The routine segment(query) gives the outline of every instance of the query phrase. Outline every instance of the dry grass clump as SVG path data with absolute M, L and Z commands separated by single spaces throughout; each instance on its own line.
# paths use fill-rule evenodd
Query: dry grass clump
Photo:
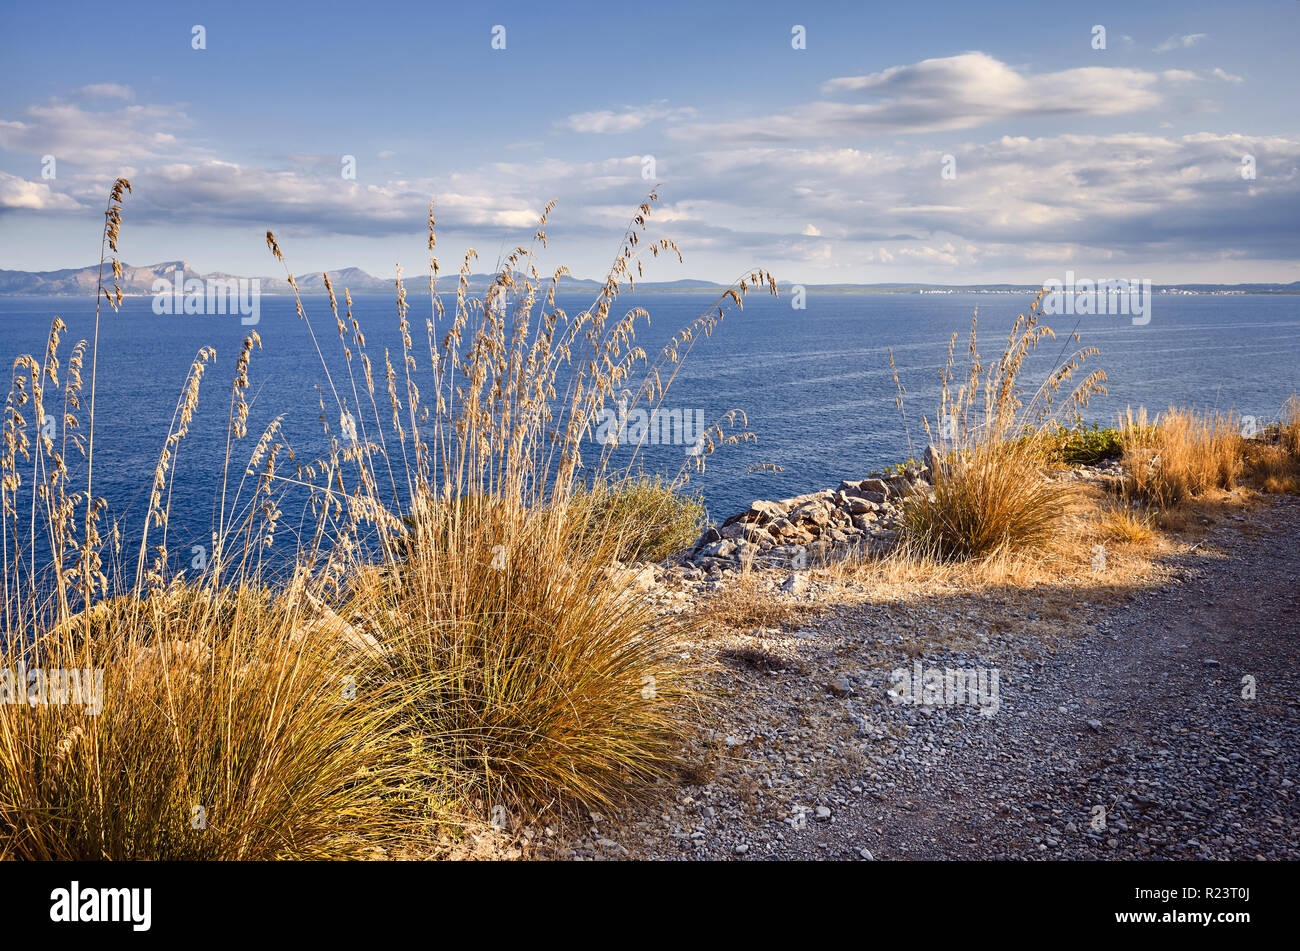
M 793 630 L 819 610 L 815 605 L 796 600 L 776 589 L 761 576 L 747 573 L 733 578 L 724 586 L 703 599 L 697 607 L 696 616 L 702 629 L 709 631 L 730 629 L 748 631 L 759 628 Z
M 1020 376 L 1026 359 L 1042 340 L 1055 337 L 1050 329 L 1037 323 L 1040 296 L 1032 303 L 1028 317 L 1021 315 L 1014 324 L 1000 360 L 985 369 L 976 348 L 976 326 L 973 320 L 969 342 L 970 368 L 965 382 L 953 390 L 953 336 L 947 366 L 942 373 L 937 438 L 927 419 L 924 426 L 935 442 L 931 493 L 914 493 L 904 504 L 903 543 L 914 551 L 939 558 L 984 558 L 1000 550 L 1043 548 L 1057 533 L 1076 493 L 1071 483 L 1051 479 L 1043 470 L 1046 452 L 1038 438 L 1026 438 L 1054 425 L 1062 414 L 1085 406 L 1091 393 L 1104 390 L 1105 374 L 1094 370 L 1058 404 L 1060 390 L 1087 358 L 1096 354 L 1095 348 L 1083 348 L 1057 363 L 1026 404 L 1022 402 Z
M 1300 460 L 1300 395 L 1293 395 L 1284 403 L 1279 425 L 1279 442 L 1293 459 Z
M 1069 508 L 1056 534 L 1043 547 L 1030 549 L 999 548 L 986 556 L 962 560 L 942 559 L 932 554 L 901 547 L 883 558 L 850 560 L 825 572 L 837 602 L 893 606 L 910 615 L 919 599 L 927 604 L 941 604 L 965 597 L 978 598 L 995 619 L 1012 610 L 1034 611 L 1044 618 L 1058 617 L 1063 636 L 1077 635 L 1079 602 L 1116 602 L 1131 592 L 1163 584 L 1170 571 L 1162 556 L 1184 546 L 1153 529 L 1150 538 L 1119 536 L 1113 521 L 1120 509 L 1098 488 L 1085 488 Z M 1007 625 L 996 621 L 995 626 L 1007 630 Z M 1154 524 L 1159 512 L 1149 515 Z
M 372 660 L 326 626 L 310 624 L 257 592 L 233 591 L 202 598 L 179 586 L 140 600 L 103 601 L 89 633 L 77 621 L 32 642 L 8 641 L 0 651 L 0 671 L 45 671 L 43 679 L 17 684 L 19 703 L 0 705 L 0 843 L 10 857 L 45 860 L 150 860 L 363 857 L 414 833 L 401 825 L 406 808 L 398 791 L 405 747 L 398 738 L 395 696 Z M 75 687 L 50 671 L 79 670 Z
M 408 560 L 356 579 L 347 593 L 347 611 L 376 619 L 373 630 L 406 694 L 403 718 L 414 749 L 417 768 L 460 797 L 507 809 L 512 816 L 561 799 L 604 808 L 671 774 L 693 721 L 693 671 L 682 664 L 674 645 L 684 632 L 679 620 L 661 615 L 606 571 L 617 543 L 574 553 L 563 533 L 566 514 L 546 510 L 516 526 L 489 505 L 468 505 L 444 514 L 446 542 L 418 544 Z
M 651 362 L 633 340 L 644 310 L 614 314 L 616 298 L 642 274 L 641 252 L 677 253 L 671 240 L 644 241 L 653 193 L 632 219 L 604 286 L 589 307 L 571 316 L 554 305 L 563 267 L 543 281 L 532 248 L 515 248 L 480 301 L 467 293 L 473 250 L 465 255 L 450 308 L 439 293 L 432 206 L 428 221 L 430 313 L 416 331 L 399 271 L 396 294 L 401 351 L 370 355 L 346 288 L 341 302 L 324 278 L 346 374 L 331 373 L 320 336 L 286 265 L 297 308 L 321 360 L 324 449 L 311 459 L 291 450 L 276 418 L 236 462 L 248 434 L 250 371 L 261 340 L 250 333 L 236 361 L 229 402 L 224 467 L 207 564 L 182 582 L 169 572 L 168 529 L 176 465 L 216 352 L 198 350 L 158 461 L 132 579 L 105 566 L 124 565 L 122 525 L 100 526 L 107 504 L 92 493 L 96 339 L 74 346 L 63 386 L 63 440 L 29 436 L 29 419 L 45 420 L 59 377 L 60 320 L 55 319 L 44 359 L 19 359 L 6 403 L 0 465 L 0 539 L 4 560 L 0 669 L 21 664 L 102 668 L 105 686 L 99 713 L 64 705 L 0 705 L 0 855 L 64 858 L 264 858 L 353 855 L 423 835 L 430 822 L 474 824 L 490 806 L 526 810 L 568 803 L 607 804 L 637 793 L 675 768 L 676 751 L 695 724 L 694 673 L 672 648 L 685 623 L 656 615 L 611 567 L 617 557 L 651 557 L 697 531 L 697 503 L 678 495 L 679 479 L 642 479 L 612 465 L 613 443 L 593 443 L 595 424 L 612 393 L 657 410 L 685 357 L 753 287 L 776 288 L 772 277 L 756 270 L 730 288 Z M 308 493 L 291 583 L 270 587 L 262 556 L 279 533 L 288 490 Z M 103 241 L 115 254 L 128 182 L 117 182 L 110 197 Z M 76 436 L 86 355 L 91 372 L 87 440 Z M 705 435 L 696 465 L 733 438 L 717 427 Z M 72 453 L 85 457 L 84 491 L 70 489 Z M 266 245 L 282 264 L 285 256 L 269 231 Z M 203 807 L 206 828 L 194 827 L 194 807 Z M 542 246 L 548 205 L 533 240 Z
M 1229 490 L 1235 486 L 1243 470 L 1243 443 L 1238 422 L 1232 413 L 1211 412 L 1200 414 L 1188 409 L 1171 408 L 1153 424 L 1149 422 L 1144 407 L 1134 414 L 1130 409 L 1120 423 L 1124 447 L 1124 492 L 1130 498 L 1164 508 L 1170 507 L 1215 489 Z
M 1069 484 L 1046 479 L 1037 473 L 1038 455 L 1026 447 L 1001 446 L 982 441 L 971 446 L 960 458 L 946 466 L 928 496 L 916 495 L 909 500 L 904 513 L 904 535 L 907 543 L 922 551 L 931 551 L 941 558 L 983 557 L 1000 549 L 1041 548 L 1057 531 L 1073 490 Z
M 1260 438 L 1244 440 L 1244 464 L 1246 472 L 1252 483 L 1264 492 L 1279 494 L 1300 493 L 1300 397 L 1292 396 L 1284 405 L 1276 426 L 1267 428 Z
M 1282 445 L 1270 445 L 1247 441 L 1244 450 L 1244 468 L 1252 483 L 1265 492 L 1275 494 L 1292 494 L 1300 492 L 1300 461 Z
M 1100 534 L 1103 539 L 1110 542 L 1137 545 L 1147 545 L 1155 541 L 1156 535 L 1151 515 L 1143 510 L 1125 505 L 1113 505 L 1104 509 L 1099 524 Z

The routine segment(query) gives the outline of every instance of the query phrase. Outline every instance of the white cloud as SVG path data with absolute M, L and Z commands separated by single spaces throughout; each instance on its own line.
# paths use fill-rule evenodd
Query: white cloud
M 733 134 L 677 150 L 659 137 L 651 140 L 668 183 L 651 219 L 657 233 L 677 238 L 687 254 L 711 256 L 711 266 L 799 264 L 845 277 L 860 264 L 956 280 L 999 267 L 1037 271 L 1082 258 L 1123 263 L 1138 255 L 1169 261 L 1227 255 L 1266 260 L 1300 259 L 1300 142 L 1294 138 L 1133 133 L 947 138 L 941 144 L 877 137 L 870 148 L 823 141 L 821 127 L 799 127 L 785 139 L 755 144 Z M 529 231 L 546 199 L 560 199 L 551 227 L 571 237 L 616 240 L 646 188 L 639 155 L 614 154 L 583 161 L 549 158 L 539 151 L 435 176 L 407 179 L 387 174 L 373 161 L 360 181 L 341 180 L 336 157 L 277 156 L 273 168 L 220 159 L 188 136 L 184 114 L 176 107 L 127 105 L 103 113 L 56 100 L 0 123 L 0 149 L 60 157 L 58 191 L 11 175 L 0 177 L 0 209 L 41 212 L 100 206 L 112 175 L 128 168 L 135 188 L 128 207 L 133 221 L 282 229 L 286 235 L 409 235 L 418 243 L 431 195 L 441 230 Z M 918 128 L 1075 109 L 1082 115 L 1129 109 L 1190 83 L 1190 72 L 1091 68 L 1030 75 L 978 53 L 831 81 L 830 93 L 869 101 L 809 105 L 877 110 L 851 118 L 872 128 Z M 100 147 L 95 138 L 123 125 L 133 131 L 125 142 Z M 1259 175 L 1249 182 L 1240 178 L 1241 155 L 1255 155 Z M 941 177 L 944 154 L 956 156 L 956 179 Z M 74 155 L 84 164 L 64 172 Z
M 973 128 L 996 121 L 1055 116 L 1112 116 L 1152 109 L 1164 102 L 1159 86 L 1173 78 L 1135 68 L 1113 67 L 1086 67 L 1034 74 L 1022 72 L 983 52 L 972 52 L 889 68 L 876 73 L 832 79 L 822 86 L 826 95 L 851 95 L 866 102 L 818 101 L 778 114 L 711 124 L 697 123 L 670 128 L 670 137 L 753 142 L 777 142 L 872 133 L 916 133 Z
M 92 99 L 122 99 L 129 100 L 135 97 L 131 86 L 115 83 L 99 83 L 84 86 L 78 91 L 82 97 Z
M 1174 35 L 1163 41 L 1154 48 L 1154 52 L 1160 53 L 1167 52 L 1177 49 L 1182 49 L 1194 47 L 1208 34 L 1200 33 L 1190 34 Z
M 44 182 L 33 182 L 0 171 L 0 212 L 15 210 L 35 211 L 58 210 L 74 210 L 80 207 L 79 203 L 68 195 L 55 192 Z
M 54 99 L 28 108 L 17 121 L 0 119 L 0 149 L 31 155 L 53 154 L 61 161 L 117 172 L 121 165 L 207 154 L 207 150 L 181 141 L 176 133 L 190 126 L 189 119 L 179 107 L 166 105 L 126 105 L 106 111 L 89 110 L 64 100 Z
M 687 107 L 672 109 L 659 105 L 641 107 L 627 107 L 620 111 L 604 110 L 574 114 L 567 117 L 562 125 L 573 132 L 597 134 L 620 134 L 636 130 L 655 120 L 677 120 L 692 117 L 696 111 Z

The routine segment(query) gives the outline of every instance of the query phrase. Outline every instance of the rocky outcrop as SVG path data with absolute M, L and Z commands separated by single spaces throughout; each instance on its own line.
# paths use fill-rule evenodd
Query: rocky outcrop
M 842 481 L 834 490 L 827 489 L 777 501 L 757 500 L 746 510 L 707 530 L 686 558 L 688 562 L 707 571 L 760 567 L 799 569 L 857 554 L 878 555 L 889 551 L 897 543 L 904 499 L 914 493 L 931 491 L 929 466 L 887 474 L 878 472 L 858 481 Z

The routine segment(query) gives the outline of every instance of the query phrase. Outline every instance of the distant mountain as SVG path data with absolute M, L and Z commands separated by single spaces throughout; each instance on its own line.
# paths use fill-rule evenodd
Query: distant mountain
M 99 265 L 43 272 L 32 272 L 0 269 L 0 296 L 93 296 L 99 280 Z M 173 284 L 180 275 L 185 280 L 232 280 L 240 276 L 221 272 L 204 273 L 193 270 L 186 261 L 172 261 L 146 266 L 123 265 L 123 275 L 119 285 L 125 295 L 153 295 L 155 280 L 163 280 Z M 346 285 L 353 293 L 383 292 L 393 290 L 393 282 L 375 277 L 356 267 L 329 272 L 330 279 L 339 294 Z M 293 293 L 286 278 L 260 277 L 260 293 L 270 295 Z M 324 293 L 324 283 L 320 273 L 295 276 L 302 294 Z M 104 279 L 107 286 L 112 286 L 112 266 L 106 263 L 104 267 Z
M 99 279 L 99 265 L 40 272 L 0 269 L 0 296 L 93 296 Z M 195 270 L 185 261 L 170 261 L 147 266 L 124 265 L 120 287 L 125 295 L 153 295 L 155 281 L 162 279 L 172 285 L 180 274 L 184 280 L 231 280 L 240 276 L 221 272 L 202 273 Z M 359 268 L 350 267 L 328 272 L 333 287 L 340 296 L 345 287 L 353 294 L 392 293 L 396 287 L 394 279 L 377 277 Z M 721 292 L 724 287 L 706 281 L 680 280 L 644 286 L 648 290 L 687 290 L 706 289 Z M 294 276 L 299 289 L 302 294 L 325 294 L 324 280 L 319 272 Z M 573 292 L 598 292 L 604 282 L 566 277 L 560 280 L 561 290 Z M 260 292 L 265 295 L 283 295 L 293 293 L 286 278 L 260 277 Z M 418 293 L 427 289 L 427 272 L 405 274 L 405 282 L 409 292 Z M 481 294 L 494 279 L 494 275 L 475 274 L 467 280 L 471 291 Z M 443 273 L 438 286 L 445 291 L 454 291 L 457 275 Z M 104 280 L 109 287 L 112 282 L 111 265 L 104 265 Z
M 99 276 L 98 264 L 82 268 L 37 272 L 0 269 L 0 296 L 94 296 Z M 801 285 L 807 290 L 835 293 L 964 293 L 1035 294 L 1040 285 L 1020 284 L 946 285 L 907 283 L 847 284 L 809 284 Z M 161 279 L 173 284 L 181 272 L 186 280 L 231 280 L 239 277 L 222 272 L 202 273 L 193 271 L 186 261 L 170 261 L 147 266 L 124 265 L 120 286 L 124 294 L 145 296 L 154 294 L 154 282 Z M 1152 292 L 1168 294 L 1300 294 L 1300 281 L 1287 284 L 1153 284 Z M 327 272 L 338 295 L 346 288 L 353 294 L 394 293 L 394 279 L 376 277 L 355 266 Z M 666 282 L 637 282 L 637 292 L 675 292 L 722 293 L 726 285 L 701 280 L 685 279 Z M 565 277 L 558 284 L 562 292 L 598 294 L 603 282 Z M 294 277 L 302 294 L 324 294 L 324 282 L 321 273 L 309 273 Z M 260 292 L 265 295 L 281 295 L 293 293 L 286 278 L 260 277 Z M 427 290 L 427 273 L 420 271 L 404 275 L 408 292 L 415 295 Z M 472 293 L 482 294 L 495 276 L 476 273 L 467 282 Z M 438 284 L 441 291 L 454 293 L 458 276 L 444 272 Z M 779 285 L 786 294 L 797 284 L 783 280 Z M 112 269 L 105 263 L 105 280 L 111 287 Z

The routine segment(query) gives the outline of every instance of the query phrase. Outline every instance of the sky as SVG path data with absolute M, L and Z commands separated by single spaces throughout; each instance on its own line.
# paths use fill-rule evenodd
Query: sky
M 532 236 L 545 203 L 556 200 L 539 266 L 601 279 L 636 207 L 652 187 L 660 194 L 648 233 L 675 239 L 686 258 L 648 262 L 645 280 L 731 280 L 757 265 L 790 283 L 1037 283 L 1066 276 L 1231 283 L 1300 280 L 1300 78 L 1296 63 L 1300 5 L 1295 0 L 1225 3 L 877 3 L 470 3 L 7 3 L 0 12 L 0 269 L 49 270 L 97 263 L 104 203 L 113 178 L 130 178 L 120 256 L 134 266 L 185 258 L 198 271 L 275 275 L 263 234 L 273 229 L 295 274 L 356 265 L 378 276 L 423 273 L 428 200 L 434 199 L 440 267 L 453 273 L 471 246 L 483 271 Z

